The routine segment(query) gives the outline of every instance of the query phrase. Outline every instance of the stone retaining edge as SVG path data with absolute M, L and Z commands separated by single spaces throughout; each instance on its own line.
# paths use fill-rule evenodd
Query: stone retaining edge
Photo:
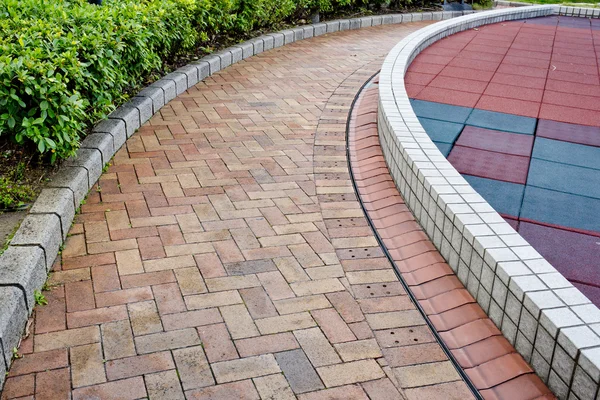
M 540 377 L 560 399 L 596 399 L 600 392 L 600 310 L 569 282 L 531 246 L 476 192 L 439 151 L 420 124 L 411 106 L 404 84 L 404 75 L 412 60 L 425 48 L 446 36 L 482 25 L 510 20 L 549 15 L 600 16 L 599 9 L 552 6 L 533 6 L 489 11 L 437 23 L 414 32 L 396 45 L 385 59 L 380 75 L 378 121 L 379 136 L 390 172 L 406 202 L 437 248 L 465 286 L 518 352 L 530 363 Z
M 121 106 L 93 128 L 93 132 L 84 139 L 76 156 L 66 161 L 52 181 L 42 191 L 19 228 L 6 251 L 0 257 L 0 355 L 0 389 L 4 386 L 5 374 L 10 366 L 14 348 L 18 346 L 27 321 L 35 305 L 33 293 L 42 287 L 73 221 L 76 211 L 102 173 L 102 169 L 133 133 L 147 121 L 167 103 L 199 82 L 232 64 L 269 50 L 301 40 L 329 33 L 387 24 L 392 24 L 431 20 L 443 20 L 469 14 L 475 11 L 453 12 L 439 12 L 393 14 L 338 20 L 302 26 L 264 35 L 230 47 L 192 62 L 167 75 L 142 90 L 129 101 Z

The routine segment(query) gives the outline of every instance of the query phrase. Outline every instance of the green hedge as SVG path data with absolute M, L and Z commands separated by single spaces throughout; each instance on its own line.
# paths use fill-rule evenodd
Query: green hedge
M 164 70 L 164 63 L 179 55 L 193 52 L 220 36 L 241 37 L 257 29 L 268 29 L 282 22 L 308 17 L 313 11 L 329 12 L 365 6 L 369 0 L 106 0 L 102 6 L 89 5 L 86 0 L 0 0 L 0 136 L 10 138 L 21 144 L 36 146 L 39 152 L 50 154 L 52 161 L 72 155 L 77 149 L 81 138 L 90 126 L 104 117 L 126 99 L 124 93 L 128 93 L 144 84 L 150 76 Z

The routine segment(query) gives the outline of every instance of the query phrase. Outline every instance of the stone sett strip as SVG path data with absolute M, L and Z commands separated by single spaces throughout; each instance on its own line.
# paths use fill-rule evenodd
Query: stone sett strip
M 421 399 L 424 393 L 430 398 L 470 398 L 471 393 L 444 356 L 402 288 L 368 226 L 352 188 L 345 153 L 346 118 L 357 90 L 378 68 L 387 51 L 402 37 L 430 23 L 419 22 L 334 33 L 249 57 L 181 91 L 181 75 L 171 75 L 163 87 L 152 86 L 148 91 L 163 90 L 163 100 L 171 100 L 132 134 L 94 186 L 69 232 L 62 255 L 53 264 L 47 306 L 36 308 L 18 352 L 23 356 L 12 364 L 2 397 L 135 399 L 276 398 Z M 275 34 L 261 41 L 266 46 L 280 45 L 291 35 Z M 113 124 L 124 127 L 137 125 L 123 114 Z M 364 20 L 379 25 L 383 17 Z M 29 313 L 22 302 L 23 317 Z
M 214 132 L 203 132 L 199 125 L 216 122 L 217 117 L 229 121 L 229 114 L 249 113 L 246 119 L 218 130 L 216 134 L 230 139 L 233 131 L 252 123 L 278 120 L 277 113 L 265 119 L 247 109 L 221 107 L 217 111 L 199 110 L 204 114 L 201 119 L 188 118 L 178 129 L 165 125 L 165 130 L 152 137 L 133 134 L 158 113 L 177 115 L 177 111 L 162 109 L 171 101 L 210 77 L 230 66 L 284 45 L 325 34 L 382 25 L 447 19 L 465 14 L 461 12 L 427 12 L 422 13 L 375 16 L 326 22 L 268 34 L 228 48 L 183 67 L 147 87 L 97 125 L 83 141 L 77 155 L 64 163 L 59 172 L 41 193 L 7 249 L 0 257 L 0 351 L 4 358 L 0 365 L 0 388 L 11 363 L 13 348 L 17 347 L 34 305 L 33 291 L 41 288 L 68 233 L 73 234 L 72 224 L 77 210 L 98 181 L 117 176 L 118 185 L 134 184 L 131 189 L 105 191 L 101 201 L 115 204 L 104 220 L 98 216 L 88 217 L 85 239 L 71 239 L 65 255 L 81 252 L 82 258 L 65 258 L 62 267 L 73 271 L 65 279 L 76 281 L 86 274 L 78 268 L 85 266 L 94 270 L 99 277 L 102 269 L 108 274 L 94 283 L 94 291 L 102 286 L 109 291 L 121 277 L 125 287 L 125 276 L 165 272 L 180 282 L 191 279 L 186 273 L 201 260 L 209 261 L 203 272 L 205 278 L 219 273 L 224 267 L 215 263 L 215 249 L 224 264 L 296 255 L 304 250 L 298 236 L 282 238 L 279 245 L 264 237 L 262 243 L 249 236 L 249 229 L 272 229 L 259 220 L 241 224 L 239 219 L 260 217 L 264 214 L 256 208 L 280 207 L 291 212 L 296 207 L 293 202 L 306 205 L 307 197 L 300 186 L 291 182 L 265 183 L 264 190 L 249 189 L 247 195 L 219 202 L 224 186 L 238 184 L 238 176 L 214 177 L 224 171 L 211 169 L 208 163 L 218 163 L 217 158 L 194 155 L 191 147 L 200 143 L 161 143 L 186 129 L 200 129 L 196 133 L 213 138 Z M 135 153 L 140 150 L 170 157 L 168 165 L 157 163 L 151 167 L 147 157 L 130 161 L 130 168 L 101 175 L 104 167 L 124 146 Z M 235 149 L 223 167 L 232 172 L 258 174 L 264 159 L 254 159 L 255 163 L 233 162 L 250 157 L 263 145 L 259 144 L 243 150 Z M 273 153 L 265 156 L 277 161 L 277 168 L 268 172 L 277 175 L 277 169 L 293 166 L 302 159 L 299 151 L 290 156 Z M 245 107 L 267 108 L 273 104 L 258 96 Z M 304 235 L 317 228 L 303 225 L 289 231 Z M 277 221 L 272 224 L 314 222 L 311 218 L 301 222 L 292 217 L 284 222 Z M 204 285 L 197 280 L 193 287 L 181 288 L 183 295 Z M 274 124 L 270 132 L 261 131 L 272 140 L 278 129 Z M 153 191 L 164 191 L 163 199 L 147 194 Z M 215 101 L 223 95 L 219 92 L 209 99 Z M 232 221 L 220 221 L 226 212 Z M 117 302 L 131 303 L 122 297 Z M 93 299 L 87 295 L 87 307 Z M 295 248 L 285 248 L 291 244 L 298 244 Z M 260 244 L 270 250 L 259 249 Z M 115 275 L 115 261 L 119 276 Z M 96 206 L 99 213 L 103 206 Z M 231 258 L 224 257 L 231 252 Z
M 519 236 L 461 176 L 443 156 L 421 126 L 410 104 L 404 81 L 405 73 L 412 60 L 429 45 L 451 34 L 491 23 L 550 15 L 600 17 L 600 10 L 557 6 L 535 6 L 498 10 L 459 18 L 452 21 L 443 21 L 414 33 L 400 42 L 388 55 L 381 69 L 379 90 L 378 129 L 382 150 L 395 184 L 418 221 L 450 267 L 445 275 L 443 266 L 436 266 L 436 274 L 447 276 L 453 271 L 469 292 L 506 338 L 532 367 L 558 398 L 596 399 L 600 386 L 600 341 L 595 324 L 600 321 L 598 308 L 567 282 L 564 288 L 574 294 L 568 301 L 559 301 L 565 280 L 553 267 Z M 425 277 L 416 273 L 414 284 Z M 439 319 L 449 330 L 452 325 Z
M 511 399 L 554 398 L 551 392 L 491 321 L 458 279 L 416 221 L 399 193 L 387 168 L 373 168 L 374 165 L 385 164 L 383 153 L 379 144 L 377 127 L 378 85 L 372 82 L 361 94 L 352 111 L 348 135 L 350 162 L 358 193 L 373 224 L 378 226 L 395 218 L 394 223 L 377 230 L 386 233 L 382 241 L 410 289 L 457 361 L 484 398 Z M 405 367 L 419 377 L 413 383 L 423 385 L 428 383 L 432 369 L 452 368 L 446 363 L 438 363 Z M 441 360 L 445 357 L 435 347 L 419 349 Z M 392 318 L 387 316 L 383 323 L 388 323 Z M 410 359 L 410 355 L 405 352 L 403 357 Z M 372 184 L 371 180 L 377 180 L 378 184 Z

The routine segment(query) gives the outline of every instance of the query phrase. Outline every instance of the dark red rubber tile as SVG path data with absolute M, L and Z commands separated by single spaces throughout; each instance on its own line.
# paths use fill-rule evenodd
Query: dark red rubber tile
M 454 58 L 448 65 L 450 66 L 463 68 L 467 68 L 476 70 L 489 71 L 496 71 L 496 70 L 500 64 L 499 62 L 494 62 L 479 60 L 473 60 L 462 58 Z
M 411 64 L 407 72 L 412 72 L 412 71 L 421 73 L 437 75 L 444 67 L 444 65 L 427 63 L 420 60 L 414 60 Z
M 578 125 L 569 123 L 565 123 L 548 120 L 539 119 L 537 128 L 536 135 L 542 137 L 570 142 L 595 146 L 600 147 L 600 128 L 598 127 Z
M 585 125 L 597 127 L 600 127 L 600 113 L 592 111 L 549 104 L 542 104 L 540 109 L 539 118 L 574 124 Z
M 422 85 L 418 85 L 405 83 L 405 87 L 407 94 L 409 98 L 414 98 L 427 86 Z
M 497 97 L 483 94 L 475 106 L 475 108 L 491 111 L 522 116 L 534 118 L 538 117 L 540 107 L 540 103 L 536 102 L 521 100 L 511 98 Z
M 408 71 L 405 77 L 405 83 L 421 85 L 428 85 L 436 76 L 437 75 L 423 73 L 412 71 Z
M 470 303 L 465 305 L 458 307 L 440 314 L 432 315 L 430 316 L 430 320 L 438 332 L 447 331 L 476 320 L 481 319 L 487 319 L 488 317 L 477 303 Z
M 600 286 L 600 264 L 598 263 L 600 246 L 596 243 L 600 242 L 598 237 L 520 221 L 519 233 L 543 256 L 560 272 L 568 279 L 595 286 Z
M 462 174 L 472 175 L 480 177 L 516 183 L 525 184 L 526 182 L 529 164 L 529 158 L 520 156 L 505 154 L 459 146 L 455 146 L 449 155 L 448 159 L 455 168 Z
M 422 57 L 422 61 L 427 63 L 439 65 L 446 65 L 455 57 L 453 56 L 445 56 L 429 54 L 427 54 Z
M 530 51 L 534 51 L 546 53 L 551 53 L 552 51 L 552 46 L 541 46 L 533 44 L 523 43 L 516 43 L 511 46 L 511 49 L 514 49 Z
M 452 90 L 479 94 L 483 93 L 486 88 L 487 83 L 480 81 L 465 79 L 460 79 L 438 75 L 438 76 L 429 83 L 429 87 L 433 87 Z
M 415 98 L 421 100 L 452 105 L 473 108 L 479 99 L 480 94 L 463 92 L 448 89 L 436 88 L 429 86 L 422 90 Z
M 498 48 L 502 48 L 508 50 L 508 49 L 511 45 L 512 41 L 511 39 L 501 40 L 496 39 L 475 37 L 470 43 L 471 45 L 492 46 Z
M 594 68 L 597 64 L 596 58 L 594 55 L 582 56 L 578 56 L 570 54 L 560 54 L 554 53 L 552 56 L 552 63 L 569 63 L 581 65 L 594 66 Z
M 486 53 L 468 50 L 464 50 L 459 53 L 456 57 L 469 59 L 474 60 L 480 60 L 492 62 L 500 63 L 504 57 L 504 54 Z
M 491 319 L 487 318 L 473 321 L 442 333 L 439 334 L 450 349 L 455 349 L 462 348 L 494 336 L 502 335 Z
M 548 79 L 560 80 L 563 81 L 580 83 L 590 85 L 600 85 L 600 81 L 598 77 L 598 72 L 594 75 L 575 74 L 570 72 L 551 69 L 548 73 Z
M 546 78 L 548 70 L 547 68 L 538 68 L 521 66 L 515 69 L 515 66 L 503 63 L 498 67 L 497 72 L 502 73 L 531 77 L 536 78 Z
M 528 58 L 517 56 L 509 56 L 507 55 L 502 61 L 503 64 L 507 64 L 516 66 L 520 67 L 523 66 L 537 68 L 548 68 L 550 64 L 548 60 L 532 58 Z
M 532 59 L 548 61 L 551 59 L 551 53 L 534 51 L 516 49 L 510 48 L 506 55 L 507 56 Z
M 553 48 L 553 56 L 563 56 L 566 58 L 562 61 L 569 61 L 566 57 L 570 56 L 587 58 L 591 56 L 590 51 L 571 47 L 562 47 L 558 48 Z M 577 58 L 574 59 L 577 60 Z
M 462 288 L 441 294 L 426 300 L 421 300 L 420 303 L 427 315 L 439 314 L 463 305 L 476 302 L 466 289 Z
M 509 85 L 505 85 L 497 83 L 490 83 L 487 87 L 484 93 L 486 95 L 508 98 L 527 101 L 536 102 L 538 103 L 541 102 L 543 95 L 543 90 Z
M 537 375 L 533 374 L 526 374 L 487 390 L 480 391 L 481 395 L 487 400 L 525 399 L 536 399 L 549 394 L 551 399 L 555 397 L 551 395 L 550 391 Z
M 433 55 L 444 56 L 448 56 L 452 57 L 456 56 L 457 50 L 454 48 L 447 48 L 440 46 L 439 47 L 436 43 L 422 51 L 420 55 L 424 56 Z
M 471 368 L 511 353 L 515 352 L 515 350 L 511 344 L 501 335 L 496 335 L 459 349 L 452 350 L 453 354 L 459 363 L 464 368 Z
M 513 379 L 521 375 L 534 372 L 530 366 L 525 362 L 520 354 L 516 353 L 511 353 L 492 360 L 473 368 L 465 369 L 465 371 L 475 386 L 480 390 L 490 388 Z
M 595 111 L 600 111 L 600 99 L 596 98 L 596 97 L 570 93 L 555 92 L 547 89 L 544 93 L 543 102 L 544 103 L 552 104 Z
M 534 139 L 534 135 L 527 135 L 498 131 L 470 126 L 466 126 L 457 140 L 456 145 L 514 155 L 529 157 L 533 146 Z
M 525 88 L 538 89 L 543 90 L 546 82 L 546 78 L 536 78 L 519 75 L 500 73 L 496 73 L 493 77 L 491 81 L 496 84 L 509 85 L 521 88 Z
M 504 220 L 516 231 L 518 230 L 519 226 L 519 221 L 516 219 L 501 214 Z
M 574 64 L 566 62 L 557 62 L 553 60 L 552 63 L 552 70 L 569 72 L 574 74 L 585 75 L 598 75 L 597 66 L 593 65 L 588 65 Z
M 441 76 L 446 76 L 450 77 L 468 79 L 477 80 L 485 82 L 489 82 L 494 75 L 494 71 L 484 71 L 472 70 L 468 68 L 464 68 L 447 66 L 438 74 Z
M 588 85 L 579 83 L 562 81 L 552 79 L 548 79 L 546 85 L 546 90 L 549 90 L 559 92 L 578 94 L 582 95 L 600 97 L 600 85 Z

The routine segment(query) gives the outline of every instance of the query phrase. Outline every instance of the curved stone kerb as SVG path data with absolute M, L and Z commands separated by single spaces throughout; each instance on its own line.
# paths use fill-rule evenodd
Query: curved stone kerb
M 404 84 L 404 75 L 412 60 L 429 45 L 451 34 L 491 23 L 550 15 L 596 16 L 600 14 L 592 10 L 549 5 L 496 10 L 440 22 L 416 31 L 398 43 L 387 56 L 381 69 L 379 90 L 378 129 L 385 158 L 397 186 L 411 209 L 435 245 L 462 282 L 510 342 L 534 368 L 536 372 L 560 398 L 568 398 L 571 393 L 579 398 L 594 398 L 600 385 L 600 329 L 594 324 L 600 322 L 600 310 L 567 281 L 531 246 L 479 195 L 444 157 L 426 133 L 412 109 Z

